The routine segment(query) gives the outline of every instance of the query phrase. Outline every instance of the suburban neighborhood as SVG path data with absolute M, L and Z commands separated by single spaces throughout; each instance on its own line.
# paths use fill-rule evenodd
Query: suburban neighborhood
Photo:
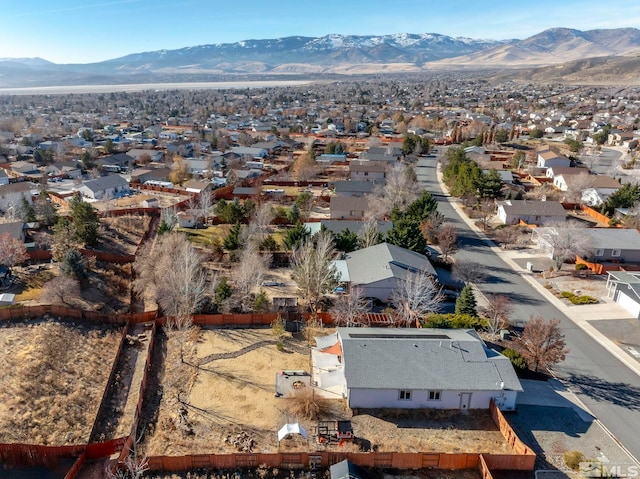
M 326 471 L 332 477 L 362 477 L 376 470 L 436 470 L 476 477 L 532 478 L 541 469 L 576 478 L 582 463 L 636 464 L 640 359 L 640 101 L 638 88 L 488 83 L 473 77 L 439 72 L 426 79 L 395 77 L 268 88 L 0 96 L 0 355 L 7 370 L 0 379 L 0 463 L 10 471 L 48 469 L 57 477 L 215 477 L 206 473 L 251 470 L 251 477 L 297 477 L 295 471 Z

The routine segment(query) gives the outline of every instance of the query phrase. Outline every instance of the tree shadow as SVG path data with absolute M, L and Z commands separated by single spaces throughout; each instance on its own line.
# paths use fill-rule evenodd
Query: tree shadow
M 620 406 L 635 411 L 640 411 L 640 387 L 633 386 L 627 383 L 615 382 L 610 382 L 592 375 L 576 374 L 571 373 L 567 380 L 583 394 L 596 401 Z

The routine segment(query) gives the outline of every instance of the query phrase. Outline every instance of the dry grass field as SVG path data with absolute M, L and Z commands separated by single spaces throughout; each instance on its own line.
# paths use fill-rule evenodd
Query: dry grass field
M 132 216 L 107 217 L 100 219 L 101 230 L 99 236 L 99 250 L 115 254 L 126 255 L 130 255 L 134 254 L 141 239 L 148 227 L 152 219 L 148 216 Z
M 41 319 L 19 322 L 0 322 L 0 363 L 2 367 L 0 374 L 0 443 L 26 443 L 46 445 L 70 445 L 87 443 L 91 430 L 117 349 L 120 333 L 118 327 L 102 325 L 97 326 L 50 319 Z
M 313 438 L 307 441 L 301 439 L 287 440 L 278 445 L 276 432 L 287 421 L 298 421 L 312 434 L 317 423 L 294 413 L 294 400 L 275 396 L 276 373 L 282 370 L 310 370 L 308 341 L 289 336 L 283 341 L 284 351 L 277 350 L 277 340 L 270 329 L 223 329 L 205 328 L 198 331 L 195 346 L 178 376 L 183 382 L 182 403 L 171 399 L 170 384 L 176 381 L 176 373 L 170 371 L 170 361 L 179 362 L 179 340 L 169 340 L 167 344 L 167 364 L 161 381 L 164 392 L 155 429 L 147 438 L 145 449 L 147 455 L 178 455 L 241 452 L 248 443 L 252 452 L 302 451 L 317 450 L 326 446 L 318 446 Z M 453 411 L 367 411 L 354 417 L 342 399 L 324 400 L 320 419 L 351 419 L 355 435 L 367 442 L 377 451 L 418 452 L 487 452 L 506 454 L 512 452 L 486 411 L 474 411 L 464 414 Z M 339 450 L 359 450 L 355 444 L 347 444 Z

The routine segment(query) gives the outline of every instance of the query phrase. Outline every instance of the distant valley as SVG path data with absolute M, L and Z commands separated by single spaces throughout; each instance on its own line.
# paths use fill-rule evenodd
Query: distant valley
M 17 59 L 0 59 L 0 88 L 45 86 L 218 81 L 233 81 L 255 79 L 295 79 L 344 75 L 489 69 L 504 77 L 523 78 L 539 81 L 560 81 L 584 83 L 640 83 L 640 30 L 632 28 L 584 31 L 555 27 L 526 39 L 502 41 L 455 38 L 438 34 L 413 34 L 407 33 L 379 36 L 328 35 L 323 37 L 291 37 L 261 40 L 249 40 L 233 43 L 204 45 L 172 50 L 137 53 L 102 62 L 86 64 L 55 64 L 39 58 Z

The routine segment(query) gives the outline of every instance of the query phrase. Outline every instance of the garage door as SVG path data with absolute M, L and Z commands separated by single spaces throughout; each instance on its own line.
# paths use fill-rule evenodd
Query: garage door
M 640 319 L 640 305 L 632 298 L 621 291 L 619 291 L 617 302 L 621 306 L 628 311 L 636 318 Z

